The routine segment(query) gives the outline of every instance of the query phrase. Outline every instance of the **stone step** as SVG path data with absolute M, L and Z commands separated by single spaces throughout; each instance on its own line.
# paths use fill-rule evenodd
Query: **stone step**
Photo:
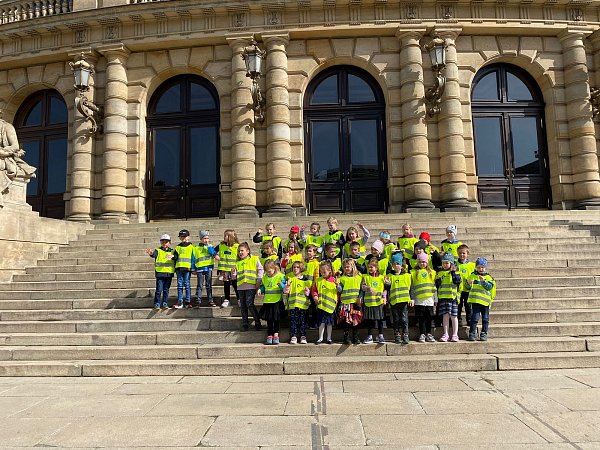
M 497 298 L 508 299 L 512 299 L 517 298 L 521 299 L 526 298 L 560 298 L 585 297 L 600 297 L 600 286 L 585 286 L 581 287 L 571 287 L 567 289 L 563 287 L 526 288 L 514 288 L 498 289 Z
M 501 278 L 494 276 L 494 278 L 497 282 L 497 287 L 498 291 L 509 288 L 534 288 L 557 287 L 574 287 L 595 286 L 600 285 L 600 278 L 593 276 L 566 276 L 543 277 L 531 277 L 525 278 L 521 277 L 515 278 Z
M 533 309 L 538 310 L 556 310 L 577 308 L 578 309 L 589 309 L 600 308 L 600 299 L 597 297 L 580 297 L 576 298 L 544 298 L 522 299 L 496 299 L 493 304 L 492 313 L 496 311 L 517 311 Z
M 591 351 L 578 353 L 567 353 L 563 352 L 549 353 L 525 354 L 515 353 L 498 355 L 498 366 L 499 370 L 520 370 L 543 369 L 580 368 L 600 367 L 600 351 L 592 352 Z
M 532 353 L 563 352 L 586 352 L 586 339 L 567 338 L 569 339 L 499 339 L 482 343 L 473 343 L 466 341 L 448 344 L 439 342 L 433 345 L 423 345 L 413 342 L 407 346 L 391 343 L 368 345 L 343 345 L 339 343 L 317 346 L 312 342 L 307 345 L 291 345 L 286 343 L 276 346 L 267 346 L 260 343 L 248 344 L 182 345 L 178 346 L 174 345 L 86 346 L 10 346 L 0 347 L 0 361 L 118 360 L 205 359 L 230 359 L 312 357 L 323 357 L 406 356 L 464 354 L 491 354 L 511 352 Z
M 91 299 L 96 298 L 100 299 L 113 298 L 141 298 L 153 296 L 153 288 L 151 294 L 150 289 L 102 289 L 82 290 L 78 289 L 76 290 L 66 290 L 62 291 L 54 290 L 40 290 L 18 291 L 0 290 L 0 300 L 33 300 L 56 299 Z

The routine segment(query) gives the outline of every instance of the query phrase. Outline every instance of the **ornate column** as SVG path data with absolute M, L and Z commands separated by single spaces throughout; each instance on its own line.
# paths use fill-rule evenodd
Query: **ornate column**
M 565 94 L 565 99 L 567 106 L 568 132 L 569 136 L 574 200 L 574 207 L 580 209 L 600 209 L 600 179 L 596 141 L 591 105 L 589 101 L 590 94 L 585 46 L 583 40 L 591 31 L 574 28 L 569 28 L 562 31 L 558 36 L 561 42 L 563 50 Z
M 248 106 L 252 104 L 252 98 L 250 90 L 250 78 L 247 78 L 245 64 L 241 56 L 245 47 L 250 46 L 254 36 L 247 34 L 231 35 L 226 39 L 232 49 L 231 131 L 231 154 L 232 168 L 231 172 L 232 208 L 227 215 L 240 216 L 258 216 L 256 205 L 255 156 L 255 150 L 254 117 L 253 110 Z
M 97 50 L 107 59 L 104 113 L 104 148 L 102 160 L 102 182 L 101 219 L 119 221 L 127 221 L 126 212 L 127 156 L 127 99 L 128 93 L 126 65 L 130 51 L 121 43 L 99 47 Z
M 266 46 L 266 102 L 267 110 L 266 114 L 267 130 L 267 199 L 269 208 L 262 216 L 295 216 L 295 211 L 292 207 L 291 162 L 289 96 L 288 87 L 287 56 L 286 49 L 289 42 L 289 33 L 274 32 L 272 33 L 262 33 L 262 39 Z
M 424 27 L 417 27 L 407 30 L 405 26 L 396 34 L 401 43 L 400 58 L 400 67 L 401 87 L 400 91 L 402 118 L 402 150 L 404 158 L 405 200 L 404 210 L 408 212 L 415 212 L 435 209 L 432 202 L 428 142 L 427 136 L 426 113 L 424 98 L 423 66 L 421 46 L 419 42 L 426 30 Z
M 433 34 L 445 40 L 447 46 L 445 75 L 446 79 L 445 91 L 442 99 L 441 110 L 438 114 L 438 125 L 441 183 L 441 210 L 446 211 L 477 211 L 476 207 L 469 204 L 466 171 L 465 147 L 463 133 L 462 107 L 460 97 L 459 72 L 457 62 L 457 54 L 455 41 L 460 33 L 461 28 L 450 28 L 436 27 Z
M 70 195 L 68 220 L 87 222 L 91 221 L 92 217 L 92 195 L 94 172 L 94 157 L 93 153 L 95 141 L 93 136 L 88 132 L 90 126 L 90 122 L 84 120 L 83 115 L 75 108 L 73 108 L 74 119 L 72 123 L 73 129 L 73 135 L 70 174 Z M 84 53 L 87 62 L 95 66 L 97 62 L 96 52 L 88 51 Z M 90 85 L 90 89 L 86 92 L 86 96 L 89 100 L 94 101 L 95 87 Z M 80 56 L 82 52 L 75 52 L 68 55 L 71 60 Z

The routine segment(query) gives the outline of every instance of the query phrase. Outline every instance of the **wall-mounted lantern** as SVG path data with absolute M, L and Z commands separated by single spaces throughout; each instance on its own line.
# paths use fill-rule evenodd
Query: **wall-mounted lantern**
M 246 76 L 252 79 L 251 92 L 253 102 L 252 107 L 254 112 L 255 122 L 263 123 L 265 118 L 264 108 L 266 103 L 266 101 L 261 92 L 258 82 L 262 74 L 263 65 L 266 52 L 260 49 L 255 41 L 253 41 L 251 47 L 245 47 L 243 53 L 241 56 L 245 63 L 246 67 Z
M 444 92 L 446 81 L 446 77 L 440 73 L 445 68 L 446 62 L 446 49 L 447 47 L 445 42 L 441 37 L 436 37 L 423 47 L 428 52 L 431 59 L 432 68 L 434 73 L 435 84 L 425 92 L 425 101 L 427 108 L 427 113 L 429 117 L 432 117 L 440 111 L 440 106 L 441 98 Z
M 97 132 L 102 132 L 102 126 L 100 122 L 103 116 L 102 108 L 87 98 L 84 93 L 88 91 L 94 70 L 93 66 L 86 61 L 83 52 L 75 62 L 71 62 L 70 65 L 74 75 L 75 81 L 74 87 L 77 92 L 77 96 L 75 100 L 76 109 L 81 113 L 85 120 L 89 120 L 92 124 L 88 131 L 93 135 Z

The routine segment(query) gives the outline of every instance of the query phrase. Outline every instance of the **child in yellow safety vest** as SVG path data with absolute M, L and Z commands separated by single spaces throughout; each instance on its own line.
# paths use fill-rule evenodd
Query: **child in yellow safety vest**
M 347 258 L 350 254 L 350 249 L 349 247 L 352 242 L 358 242 L 360 245 L 360 252 L 361 256 L 365 256 L 367 253 L 366 248 L 366 244 L 370 237 L 370 233 L 368 229 L 361 223 L 357 222 L 356 227 L 352 226 L 348 228 L 345 238 L 345 243 L 343 247 L 342 255 L 342 259 Z M 362 231 L 363 234 L 361 238 L 358 228 Z
M 317 253 L 321 254 L 323 252 L 324 240 L 320 233 L 320 223 L 314 222 L 310 224 L 309 234 L 306 234 L 305 231 L 306 227 L 303 225 L 300 230 L 300 241 L 305 247 L 309 245 L 315 245 L 317 249 Z
M 230 306 L 230 292 L 232 285 L 237 297 L 237 283 L 234 275 L 237 258 L 239 242 L 235 231 L 231 229 L 228 229 L 224 231 L 223 241 L 215 248 L 216 253 L 219 257 L 217 268 L 218 277 L 220 281 L 223 281 L 224 291 L 224 297 L 221 304 L 222 309 Z
M 263 234 L 263 229 L 259 227 L 256 233 L 253 237 L 253 242 L 262 244 L 266 241 L 272 241 L 274 246 L 275 253 L 280 257 L 281 257 L 282 250 L 281 245 L 282 241 L 280 237 L 276 236 L 276 231 L 274 223 L 267 223 L 265 227 L 265 234 Z M 263 254 L 260 256 L 265 257 L 265 255 Z
M 340 298 L 338 318 L 338 323 L 342 325 L 344 329 L 344 344 L 348 345 L 352 344 L 360 344 L 360 339 L 358 335 L 358 327 L 362 321 L 363 315 L 361 310 L 362 300 L 364 293 L 361 288 L 362 286 L 362 275 L 358 272 L 355 261 L 353 258 L 348 258 L 343 261 L 343 273 L 338 282 L 338 291 L 340 294 Z M 350 341 L 349 330 L 352 329 L 352 341 Z
M 391 255 L 392 263 L 392 272 L 386 277 L 385 281 L 389 291 L 389 300 L 394 333 L 395 344 L 409 344 L 408 323 L 408 306 L 414 306 L 414 302 L 410 297 L 410 292 L 412 281 L 411 275 L 408 271 L 408 266 L 403 264 L 403 251 L 396 251 Z
M 480 341 L 487 341 L 488 337 L 489 319 L 489 310 L 492 302 L 496 294 L 496 282 L 487 271 L 487 260 L 480 256 L 475 262 L 476 268 L 475 272 L 470 275 L 468 279 L 468 283 L 471 289 L 469 293 L 468 302 L 471 303 L 472 310 L 470 327 L 468 341 L 476 341 L 476 330 L 480 315 L 482 319 L 482 326 L 479 338 Z
M 365 257 L 360 255 L 360 244 L 357 242 L 352 242 L 349 247 L 350 249 L 350 255 L 345 259 L 351 259 L 355 262 L 355 266 L 359 273 L 363 274 L 367 274 L 366 265 L 366 261 Z
M 392 257 L 392 253 L 398 248 L 391 240 L 391 233 L 386 230 L 380 232 L 379 236 L 379 240 L 384 244 L 384 248 L 383 253 L 384 257 L 391 261 Z
M 436 273 L 429 265 L 429 258 L 427 254 L 423 252 L 417 255 L 418 266 L 412 272 L 412 295 L 415 305 L 415 312 L 418 322 L 420 334 L 418 342 L 435 342 L 435 339 L 431 333 L 432 328 L 431 323 L 433 315 L 433 311 L 436 301 L 436 296 L 435 279 Z
M 263 295 L 264 301 L 259 313 L 259 317 L 267 322 L 267 334 L 266 345 L 275 344 L 280 344 L 279 332 L 280 330 L 280 320 L 285 313 L 283 301 L 283 289 L 285 286 L 285 280 L 284 275 L 280 272 L 279 267 L 273 260 L 266 260 L 264 267 L 264 273 L 259 291 L 256 295 Z
M 343 248 L 345 241 L 344 235 L 342 231 L 338 230 L 338 223 L 336 217 L 330 217 L 327 221 L 329 232 L 323 236 L 325 246 L 330 243 L 335 245 L 335 256 L 339 258 L 340 257 L 341 249 Z
M 196 298 L 197 306 L 201 306 L 201 294 L 204 285 L 206 288 L 208 305 L 212 307 L 216 307 L 212 297 L 212 275 L 215 259 L 217 262 L 219 258 L 214 248 L 209 242 L 209 233 L 206 229 L 199 232 L 200 241 L 194 250 L 194 268 L 197 278 Z
M 420 240 L 414 236 L 411 225 L 405 222 L 402 226 L 402 235 L 398 238 L 397 245 L 398 250 L 404 250 L 404 257 L 409 261 L 414 255 L 414 248 L 415 244 Z
M 280 261 L 277 254 L 276 254 L 274 245 L 272 241 L 267 240 L 262 243 L 261 248 L 261 254 L 260 261 L 264 268 L 266 261 L 271 260 L 275 262 L 277 266 L 280 266 Z
M 471 312 L 471 304 L 467 302 L 471 285 L 468 284 L 468 278 L 475 270 L 475 262 L 469 260 L 470 248 L 465 244 L 461 244 L 457 249 L 459 255 L 457 263 L 458 270 L 461 276 L 461 284 L 459 288 L 459 293 L 460 299 L 458 309 L 458 323 L 459 327 L 462 326 L 462 310 L 465 309 L 466 321 L 467 326 L 470 326 Z
M 240 304 L 242 319 L 242 330 L 246 332 L 249 328 L 249 323 L 248 314 L 251 313 L 254 319 L 255 330 L 260 330 L 262 327 L 257 309 L 254 303 L 256 293 L 261 284 L 264 270 L 257 256 L 251 256 L 249 244 L 244 242 L 238 245 L 238 259 L 236 263 L 236 270 L 235 274 L 237 281 L 237 292 Z
M 442 254 L 448 252 L 452 253 L 455 259 L 458 258 L 458 247 L 462 245 L 463 243 L 456 239 L 457 231 L 457 225 L 449 225 L 446 229 L 446 234 L 447 238 L 441 242 L 441 246 Z
M 333 269 L 330 262 L 326 261 L 321 261 L 319 268 L 320 277 L 316 279 L 312 289 L 312 297 L 317 305 L 318 313 L 317 321 L 319 326 L 319 337 L 315 344 L 319 344 L 323 342 L 325 327 L 327 330 L 327 343 L 332 345 L 332 331 L 335 320 L 335 311 L 338 299 L 337 284 L 336 278 L 333 275 Z
M 284 272 L 287 278 L 292 271 L 292 264 L 297 261 L 303 261 L 303 257 L 301 252 L 297 241 L 293 240 L 294 241 L 289 241 L 287 245 L 284 249 L 284 253 L 281 262 L 281 268 Z
M 364 306 L 363 311 L 363 319 L 367 321 L 368 330 L 368 334 L 366 338 L 363 342 L 367 344 L 374 342 L 372 332 L 375 327 L 378 331 L 377 343 L 385 343 L 383 332 L 383 323 L 385 319 L 383 306 L 386 302 L 386 294 L 384 288 L 384 276 L 380 274 L 378 260 L 374 258 L 369 261 L 367 268 L 368 274 L 363 276 L 362 289 L 364 293 L 364 297 L 363 302 Z
M 191 281 L 192 262 L 194 249 L 194 245 L 189 240 L 190 234 L 188 230 L 184 229 L 179 232 L 180 243 L 175 248 L 173 260 L 175 260 L 175 271 L 177 278 L 177 290 L 178 302 L 172 307 L 176 309 L 180 309 L 184 307 L 184 294 L 185 296 L 185 308 L 192 308 L 191 299 Z
M 304 262 L 297 261 L 292 264 L 292 276 L 286 279 L 286 284 L 283 291 L 286 298 L 286 302 L 290 317 L 290 344 L 298 344 L 298 335 L 300 335 L 300 344 L 306 344 L 306 312 L 310 303 L 309 298 L 312 281 L 307 280 L 304 274 Z
M 435 282 L 438 294 L 438 313 L 442 318 L 443 333 L 440 339 L 441 342 L 446 342 L 450 339 L 453 342 L 459 342 L 458 331 L 458 288 L 461 283 L 461 278 L 457 271 L 453 254 L 450 252 L 445 252 L 442 257 L 442 265 L 441 270 L 437 272 Z M 453 333 L 451 339 L 448 333 L 450 319 L 452 322 L 452 329 Z
M 170 247 L 171 237 L 167 234 L 163 234 L 160 238 L 160 247 L 153 249 L 147 248 L 146 253 L 155 260 L 154 269 L 155 271 L 156 285 L 154 301 L 154 309 L 168 309 L 168 301 L 169 291 L 175 271 L 175 263 L 173 259 L 174 255 L 174 249 Z
M 310 281 L 314 284 L 315 280 L 319 277 L 319 271 L 320 261 L 318 258 L 317 247 L 312 244 L 308 244 L 306 248 L 306 257 L 304 274 L 306 280 Z M 318 324 L 317 321 L 317 305 L 311 296 L 309 310 L 306 318 L 309 328 L 316 328 Z

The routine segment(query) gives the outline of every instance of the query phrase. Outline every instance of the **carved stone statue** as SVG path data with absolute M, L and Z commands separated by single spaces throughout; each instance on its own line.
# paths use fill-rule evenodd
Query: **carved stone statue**
M 36 168 L 29 165 L 21 158 L 26 153 L 19 145 L 15 129 L 11 124 L 0 118 L 0 207 L 3 207 L 3 196 L 8 190 L 13 180 L 27 181 L 31 178 L 36 176 L 35 174 Z

